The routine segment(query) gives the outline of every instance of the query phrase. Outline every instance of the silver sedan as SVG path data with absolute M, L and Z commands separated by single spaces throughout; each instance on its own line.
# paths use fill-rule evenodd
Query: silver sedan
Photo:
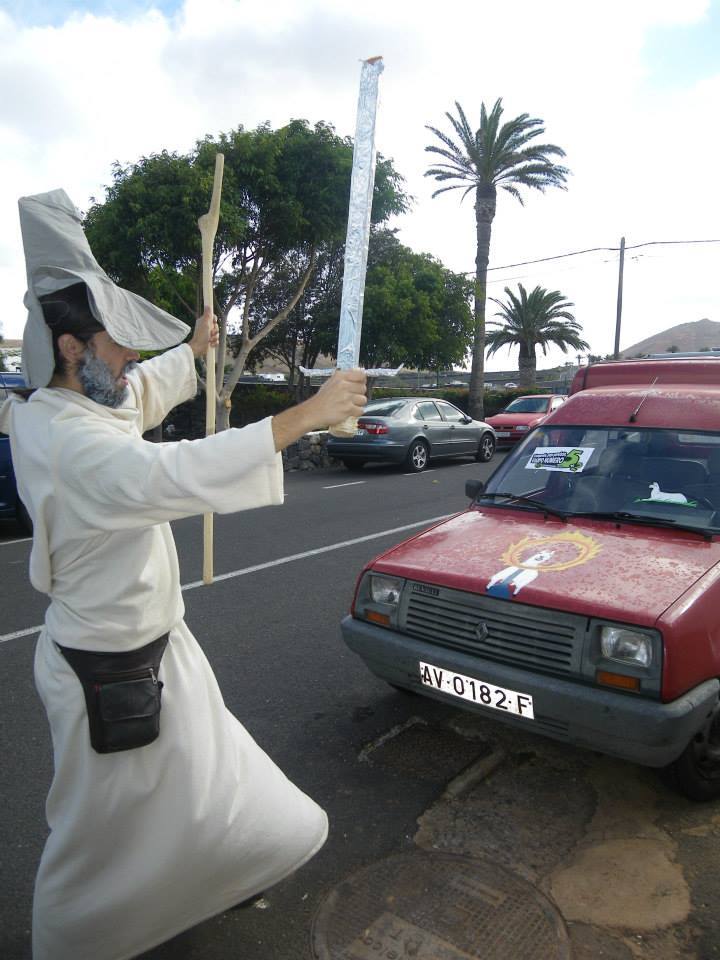
M 360 418 L 355 436 L 347 438 L 328 437 L 327 451 L 330 456 L 341 460 L 348 469 L 359 469 L 368 461 L 387 461 L 405 464 L 413 472 L 422 472 L 432 457 L 474 456 L 480 462 L 488 462 L 495 452 L 496 442 L 495 432 L 489 424 L 472 419 L 456 407 L 442 399 L 409 397 L 371 400 Z

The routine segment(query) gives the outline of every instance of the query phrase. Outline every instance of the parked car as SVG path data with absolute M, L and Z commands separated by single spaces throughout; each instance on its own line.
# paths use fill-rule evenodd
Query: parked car
M 500 413 L 488 418 L 487 422 L 495 429 L 498 446 L 511 446 L 523 439 L 525 434 L 544 419 L 550 412 L 556 410 L 566 399 L 563 395 L 549 394 L 543 395 L 539 394 L 517 397 Z
M 420 472 L 425 469 L 430 459 L 436 457 L 473 456 L 480 462 L 490 461 L 495 451 L 496 443 L 494 431 L 487 423 L 474 420 L 453 405 L 441 399 L 419 397 L 371 400 L 359 421 L 355 437 L 344 438 L 328 437 L 327 450 L 330 456 L 341 460 L 348 469 L 360 469 L 367 462 L 380 460 L 406 464 L 411 471 Z
M 518 384 L 513 382 L 508 382 L 503 385 L 507 389 L 513 389 L 518 387 Z
M 32 522 L 26 509 L 18 495 L 15 476 L 12 463 L 9 436 L 0 432 L 0 518 L 7 519 L 16 519 L 27 532 L 32 532 Z M 10 390 L 17 387 L 25 387 L 25 382 L 22 375 L 17 373 L 0 372 L 0 404 L 6 400 Z
M 376 675 L 394 685 L 492 717 L 512 726 L 653 767 L 667 767 L 681 791 L 693 799 L 720 798 L 720 479 L 720 360 L 671 359 L 599 363 L 576 373 L 569 398 L 507 456 L 487 482 L 468 481 L 469 509 L 394 547 L 367 564 L 359 579 L 351 612 L 341 623 L 344 639 Z
M 287 382 L 286 375 L 281 373 L 260 373 L 259 376 L 260 380 L 268 382 L 280 382 L 284 383 Z

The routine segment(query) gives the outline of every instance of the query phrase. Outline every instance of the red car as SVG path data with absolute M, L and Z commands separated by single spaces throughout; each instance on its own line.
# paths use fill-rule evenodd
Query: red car
M 344 640 L 374 674 L 390 683 L 536 733 L 653 767 L 668 767 L 681 791 L 695 799 L 720 798 L 720 360 L 669 359 L 595 364 L 575 375 L 570 397 L 505 458 L 487 482 L 467 481 L 470 508 L 390 549 L 366 565 L 359 579 L 351 612 L 341 623 Z
M 513 445 L 523 439 L 526 433 L 541 422 L 551 412 L 557 409 L 567 397 L 552 394 L 542 395 L 538 394 L 517 397 L 500 413 L 485 420 L 495 429 L 498 447 Z

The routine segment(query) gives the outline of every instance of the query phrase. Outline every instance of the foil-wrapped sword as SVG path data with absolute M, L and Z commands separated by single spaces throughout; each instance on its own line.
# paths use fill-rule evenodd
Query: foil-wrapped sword
M 346 240 L 337 354 L 337 369 L 350 369 L 358 367 L 359 360 L 363 305 L 376 163 L 375 134 L 379 77 L 384 68 L 381 57 L 374 57 L 362 62 L 357 113 Z M 353 436 L 358 428 L 356 418 L 349 418 L 329 428 L 332 434 L 340 437 Z M 395 376 L 400 368 L 393 370 L 382 368 L 366 371 L 369 376 Z M 311 370 L 300 367 L 302 374 L 314 376 L 330 376 L 334 369 Z

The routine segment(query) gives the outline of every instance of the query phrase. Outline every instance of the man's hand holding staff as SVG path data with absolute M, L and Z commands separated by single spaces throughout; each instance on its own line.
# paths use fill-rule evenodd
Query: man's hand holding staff
M 209 309 L 211 316 L 214 312 L 213 271 L 213 248 L 219 220 L 220 201 L 224 163 L 224 154 L 216 154 L 213 188 L 209 211 L 198 219 L 202 242 L 202 271 L 203 303 L 205 314 Z M 215 433 L 217 395 L 215 370 L 216 366 L 215 346 L 209 338 L 206 359 L 206 437 Z M 204 515 L 204 547 L 203 582 L 208 585 L 213 579 L 213 514 L 209 513 Z

